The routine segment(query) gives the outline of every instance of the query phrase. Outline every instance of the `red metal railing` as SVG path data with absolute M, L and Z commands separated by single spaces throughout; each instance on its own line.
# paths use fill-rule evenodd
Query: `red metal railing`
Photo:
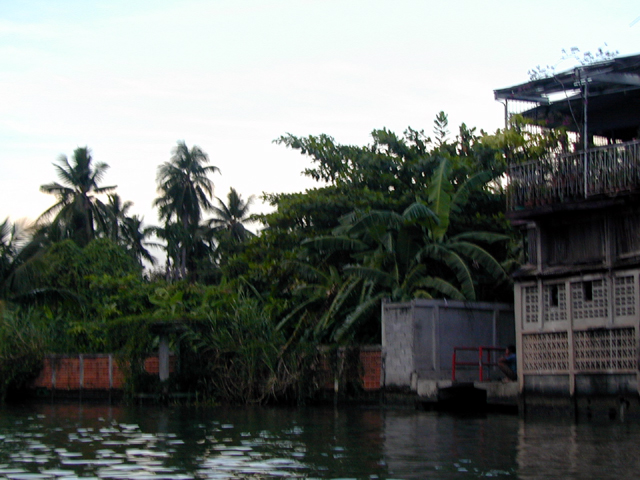
M 481 347 L 454 347 L 452 361 L 452 381 L 456 382 L 456 370 L 457 366 L 474 366 L 478 368 L 479 374 L 479 380 L 480 382 L 484 381 L 484 371 L 485 367 L 498 366 L 497 361 L 492 361 L 492 352 L 504 352 L 505 348 L 502 347 L 479 346 Z M 478 356 L 476 361 L 459 361 L 457 355 L 459 351 L 478 351 Z

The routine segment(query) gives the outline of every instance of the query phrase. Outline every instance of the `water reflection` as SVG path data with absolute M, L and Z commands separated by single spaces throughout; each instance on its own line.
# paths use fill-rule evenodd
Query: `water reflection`
M 523 421 L 514 416 L 460 417 L 429 412 L 352 409 L 219 408 L 207 409 L 102 406 L 96 405 L 58 404 L 21 407 L 6 407 L 0 410 L 0 479 L 221 479 L 244 478 L 393 479 L 532 478 L 595 478 L 634 477 L 640 466 L 635 452 L 640 444 L 640 428 L 630 424 L 583 424 Z
M 391 412 L 386 416 L 384 429 L 386 438 L 384 456 L 391 472 L 395 472 L 406 479 L 431 478 L 472 478 L 485 477 L 514 478 L 517 467 L 515 459 L 517 447 L 518 431 L 518 417 L 508 416 L 476 417 L 463 417 L 441 414 Z
M 540 421 L 536 422 L 521 422 L 519 432 L 519 445 L 517 457 L 519 469 L 519 477 L 523 479 L 559 478 L 582 479 L 635 478 L 640 468 L 640 458 L 637 453 L 640 446 L 640 430 L 638 425 L 619 423 L 588 423 L 580 424 Z
M 279 477 L 306 478 L 336 478 L 348 471 L 355 478 L 383 478 L 387 472 L 381 460 L 382 441 L 380 411 L 360 411 L 356 416 L 342 410 L 324 409 L 301 410 L 248 408 L 242 409 L 133 408 L 86 405 L 42 405 L 22 409 L 5 408 L 0 419 L 0 478 L 19 479 L 33 478 L 178 479 L 274 478 Z

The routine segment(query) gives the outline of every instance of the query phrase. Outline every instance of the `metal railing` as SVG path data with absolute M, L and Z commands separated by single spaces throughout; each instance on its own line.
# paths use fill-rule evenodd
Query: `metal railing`
M 478 368 L 478 378 L 480 382 L 485 381 L 484 368 L 497 367 L 498 363 L 492 357 L 492 352 L 505 352 L 505 347 L 480 346 L 480 347 L 453 347 L 452 368 L 452 382 L 456 381 L 457 366 L 470 366 Z M 458 359 L 458 351 L 473 351 L 478 353 L 477 360 L 471 361 L 462 361 Z
M 640 140 L 590 149 L 584 152 L 553 155 L 536 161 L 510 165 L 508 172 L 508 209 L 511 211 L 575 200 L 580 200 L 600 195 L 613 196 L 623 193 L 638 190 L 640 186 Z

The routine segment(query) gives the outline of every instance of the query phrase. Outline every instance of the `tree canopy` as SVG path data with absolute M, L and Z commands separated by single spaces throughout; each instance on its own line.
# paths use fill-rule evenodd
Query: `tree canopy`
M 6 220 L 0 224 L 0 296 L 13 304 L 11 318 L 22 313 L 50 326 L 53 351 L 97 351 L 108 348 L 142 352 L 154 340 L 146 322 L 154 318 L 183 322 L 183 340 L 190 342 L 188 349 L 206 356 L 211 368 L 231 365 L 231 355 L 252 355 L 250 327 L 260 329 L 262 355 L 269 360 L 263 375 L 280 375 L 286 357 L 300 365 L 304 349 L 321 344 L 360 344 L 380 341 L 380 302 L 384 299 L 402 302 L 418 298 L 446 298 L 463 300 L 512 301 L 509 275 L 519 260 L 519 242 L 506 220 L 503 181 L 507 152 L 525 157 L 540 149 L 517 127 L 491 136 L 462 124 L 452 139 L 446 114 L 440 113 L 433 124 L 434 141 L 421 130 L 407 129 L 401 136 L 386 129 L 373 130 L 369 145 L 342 145 L 328 135 L 301 137 L 286 134 L 274 142 L 297 151 L 312 161 L 303 174 L 317 181 L 318 186 L 299 193 L 267 193 L 262 198 L 273 210 L 262 215 L 251 215 L 252 200 L 231 187 L 225 199 L 215 197 L 212 175 L 219 172 L 202 148 L 178 142 L 169 160 L 159 164 L 156 177 L 158 197 L 153 202 L 162 225 L 145 226 L 140 216 L 129 213 L 134 206 L 102 183 L 108 165 L 93 162 L 89 148 L 77 148 L 71 161 L 62 156 L 55 167 L 60 181 L 41 186 L 42 191 L 55 196 L 55 204 L 45 211 L 32 229 L 22 229 Z M 219 377 L 216 381 L 238 398 L 255 388 L 253 379 L 238 390 Z M 164 271 L 144 272 L 154 263 L 153 250 L 162 250 L 167 262 Z M 251 371 L 253 359 L 234 357 L 233 361 Z M 249 230 L 250 221 L 263 224 L 256 234 Z M 234 353 L 221 350 L 238 346 Z M 117 325 L 129 325 L 122 332 Z
M 41 191 L 56 196 L 56 203 L 42 214 L 39 219 L 40 224 L 57 233 L 62 238 L 71 238 L 80 245 L 86 245 L 93 239 L 97 228 L 106 229 L 107 208 L 97 195 L 113 192 L 116 187 L 112 186 L 102 187 L 100 183 L 109 167 L 106 163 L 100 162 L 94 164 L 90 150 L 86 146 L 75 150 L 71 161 L 64 155 L 59 158 L 58 163 L 54 165 L 58 177 L 61 183 L 55 182 L 40 186 Z
M 173 152 L 171 159 L 158 167 L 157 178 L 159 196 L 155 199 L 154 204 L 159 209 L 159 218 L 165 222 L 165 241 L 175 242 L 176 246 L 171 249 L 180 257 L 172 257 L 174 273 L 186 279 L 189 262 L 193 271 L 193 257 L 198 247 L 197 242 L 193 241 L 195 236 L 199 233 L 200 222 L 204 211 L 212 209 L 211 199 L 213 195 L 214 184 L 208 175 L 220 171 L 217 167 L 209 165 L 209 157 L 199 146 L 193 146 L 190 150 L 184 141 L 179 141 Z M 172 227 L 172 223 L 180 226 Z M 173 235 L 167 235 L 170 230 Z

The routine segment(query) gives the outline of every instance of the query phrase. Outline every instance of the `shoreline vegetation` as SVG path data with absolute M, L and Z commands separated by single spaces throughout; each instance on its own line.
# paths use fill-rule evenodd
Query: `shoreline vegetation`
M 340 347 L 380 344 L 380 300 L 407 301 L 416 298 L 444 298 L 460 300 L 511 301 L 512 285 L 509 276 L 521 262 L 522 242 L 505 217 L 505 172 L 508 159 L 531 159 L 560 143 L 559 134 L 532 135 L 521 123 L 491 136 L 462 124 L 452 139 L 444 112 L 435 119 L 432 138 L 409 127 L 401 136 L 384 129 L 372 131 L 372 142 L 364 146 L 339 145 L 328 135 L 300 137 L 285 134 L 274 142 L 310 157 L 313 166 L 302 173 L 318 181 L 319 187 L 295 194 L 268 193 L 261 198 L 274 209 L 270 214 L 251 215 L 252 201 L 231 188 L 225 200 L 213 196 L 213 176 L 220 173 L 201 148 L 178 142 L 171 158 L 157 169 L 158 196 L 154 201 L 161 224 L 150 226 L 131 212 L 132 203 L 119 198 L 115 186 L 102 186 L 109 165 L 94 161 L 89 148 L 77 148 L 70 159 L 63 155 L 53 166 L 59 181 L 41 186 L 41 191 L 54 197 L 54 203 L 31 226 L 5 219 L 0 225 L 0 400 L 20 391 L 38 374 L 45 354 L 114 353 L 127 365 L 125 392 L 130 396 L 158 391 L 194 392 L 207 401 L 225 403 L 305 402 L 319 392 L 317 373 L 319 346 L 336 353 Z M 157 350 L 160 336 L 168 338 L 170 348 L 179 356 L 181 376 L 161 386 L 143 373 L 143 359 Z M 167 259 L 164 266 L 157 265 L 150 248 L 161 248 Z M 331 360 L 335 372 L 342 368 L 339 360 Z M 256 233 L 248 227 L 262 225 Z

